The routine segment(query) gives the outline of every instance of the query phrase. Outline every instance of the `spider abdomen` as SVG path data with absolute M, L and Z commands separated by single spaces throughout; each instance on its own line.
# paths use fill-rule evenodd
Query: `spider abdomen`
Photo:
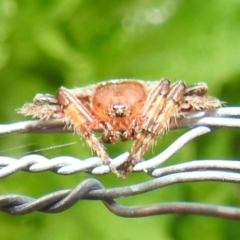
M 131 118 L 137 115 L 141 110 L 143 106 L 147 96 L 147 91 L 145 87 L 139 82 L 133 81 L 127 81 L 121 80 L 123 81 L 110 81 L 100 85 L 96 88 L 92 98 L 92 106 L 94 113 L 100 117 L 107 119 L 112 118 L 118 118 L 122 119 L 127 117 Z

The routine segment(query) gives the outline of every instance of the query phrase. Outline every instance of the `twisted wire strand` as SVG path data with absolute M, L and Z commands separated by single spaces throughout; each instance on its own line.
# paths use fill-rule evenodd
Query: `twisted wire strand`
M 139 163 L 134 167 L 134 171 L 144 171 L 149 173 L 148 169 L 154 169 L 168 159 L 188 142 L 197 137 L 212 131 L 212 127 L 240 127 L 240 107 L 226 107 L 221 109 L 198 112 L 194 112 L 186 114 L 177 123 L 179 128 L 188 126 L 195 127 L 181 136 L 164 151 L 151 159 Z M 110 172 L 109 167 L 103 164 L 101 159 L 97 157 L 91 157 L 85 160 L 76 158 L 69 156 L 62 156 L 50 159 L 48 159 L 43 156 L 32 154 L 23 157 L 19 159 L 14 159 L 10 157 L 0 156 L 0 178 L 6 177 L 19 170 L 22 170 L 32 172 L 38 172 L 50 170 L 59 174 L 71 174 L 83 171 L 87 171 L 93 174 L 104 174 Z M 51 131 L 70 131 L 67 129 L 63 128 L 64 124 L 62 120 L 50 120 L 46 121 L 30 121 L 10 124 L 0 125 L 0 134 L 14 133 L 24 132 L 28 133 L 38 131 L 47 133 Z M 116 168 L 125 162 L 129 153 L 124 153 L 111 160 Z M 152 174 L 156 174 L 155 170 Z
M 50 170 L 59 174 L 70 174 L 77 173 L 83 171 L 88 171 L 94 174 L 101 174 L 108 173 L 110 170 L 108 166 L 102 164 L 102 160 L 97 157 L 91 157 L 87 159 L 83 160 L 76 158 L 68 156 L 62 156 L 50 159 L 40 155 L 34 154 L 25 156 L 19 159 L 15 159 L 10 157 L 0 156 L 0 178 L 6 177 L 20 170 L 31 172 L 38 172 Z M 181 136 L 164 151 L 157 156 L 147 161 L 141 162 L 136 165 L 133 170 L 135 171 L 139 171 L 156 168 L 159 165 L 165 161 L 181 148 L 185 144 L 195 138 L 211 131 L 210 127 L 205 127 L 201 126 L 203 127 L 198 127 L 191 130 Z M 112 160 L 114 166 L 118 167 L 127 159 L 128 153 L 124 153 Z
M 110 211 L 119 216 L 126 217 L 141 217 L 162 214 L 176 213 L 195 214 L 233 219 L 240 219 L 240 208 L 236 207 L 229 207 L 211 204 L 193 203 L 173 202 L 159 203 L 142 206 L 122 206 L 113 199 L 141 194 L 175 184 L 187 182 L 214 181 L 236 183 L 240 183 L 240 165 L 238 161 L 226 160 L 206 160 L 190 161 L 162 168 L 156 168 L 181 148 L 185 144 L 195 138 L 211 131 L 217 127 L 240 127 L 240 107 L 227 107 L 215 110 L 185 114 L 182 118 L 177 121 L 178 125 L 170 126 L 171 128 L 188 127 L 195 127 L 181 136 L 165 150 L 157 156 L 151 159 L 139 163 L 134 167 L 134 171 L 144 171 L 155 178 L 149 181 L 129 186 L 107 189 L 98 181 L 94 179 L 88 179 L 81 182 L 73 189 L 60 190 L 55 192 L 50 193 L 36 199 L 26 196 L 15 194 L 8 194 L 0 195 L 0 210 L 11 214 L 18 215 L 27 214 L 35 211 L 39 211 L 47 213 L 55 213 L 63 211 L 69 208 L 75 204 L 81 199 L 101 200 Z M 0 156 L 0 178 L 7 177 L 19 170 L 34 172 L 50 170 L 59 174 L 71 174 L 83 171 L 88 171 L 94 174 L 101 174 L 109 172 L 108 167 L 102 164 L 101 158 L 93 157 L 83 160 L 65 156 L 49 159 L 39 155 L 28 155 L 17 160 L 9 157 Z M 69 129 L 64 129 L 64 124 L 62 120 L 50 120 L 48 121 L 31 121 L 0 125 L 0 134 L 15 133 L 19 133 L 69 131 Z M 115 166 L 121 165 L 127 157 L 128 153 L 125 153 L 112 160 Z
M 240 173 L 231 173 L 223 171 L 206 171 L 202 172 L 196 171 L 191 172 L 175 173 L 159 178 L 153 179 L 149 181 L 129 186 L 107 189 L 98 181 L 95 179 L 87 179 L 78 184 L 74 189 L 61 190 L 47 194 L 37 199 L 21 195 L 13 194 L 0 195 L 0 210 L 7 213 L 15 215 L 21 215 L 30 213 L 36 211 L 47 213 L 56 213 L 64 211 L 71 207 L 82 199 L 101 200 L 108 209 L 113 213 L 119 216 L 126 217 L 142 217 L 155 215 L 179 213 L 184 214 L 193 214 L 226 218 L 240 220 L 240 208 L 236 207 L 229 207 L 218 205 L 198 203 L 174 202 L 158 203 L 149 205 L 137 206 L 124 206 L 117 203 L 114 199 L 122 197 L 131 196 L 141 194 L 171 185 L 186 182 L 216 181 L 240 183 Z

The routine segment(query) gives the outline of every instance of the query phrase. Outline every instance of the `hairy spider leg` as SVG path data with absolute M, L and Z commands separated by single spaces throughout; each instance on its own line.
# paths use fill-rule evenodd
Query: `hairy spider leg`
M 102 145 L 101 145 L 96 137 L 91 130 L 91 128 L 85 123 L 89 122 L 90 123 L 94 121 L 87 109 L 84 106 L 78 98 L 74 95 L 67 89 L 63 87 L 61 87 L 58 92 L 57 94 L 57 98 L 59 103 L 63 108 L 64 112 L 68 117 L 70 121 L 70 122 L 74 127 L 76 131 L 76 132 L 83 136 L 90 147 L 92 149 L 96 152 L 98 156 L 102 159 L 104 163 L 108 165 L 111 171 L 117 175 L 118 177 L 122 177 L 121 176 L 114 166 L 112 164 L 109 158 Z
M 201 82 L 194 84 L 186 87 L 185 91 L 184 96 L 189 96 L 193 95 L 202 96 L 206 95 L 207 91 L 208 91 L 208 87 L 206 83 L 202 82 Z
M 155 120 L 153 116 L 157 117 L 158 112 L 162 110 L 165 102 L 165 97 L 169 90 L 170 83 L 169 80 L 165 79 L 161 79 L 156 86 L 153 87 L 149 93 L 146 100 L 144 105 L 140 116 L 138 117 L 144 119 L 143 122 L 139 127 L 139 129 L 132 146 L 129 152 L 129 156 L 133 156 L 136 152 L 138 148 L 140 148 L 148 130 Z M 130 126 L 130 131 L 133 127 L 134 130 L 134 126 Z
M 158 111 L 152 111 L 148 118 L 152 119 L 152 123 L 148 124 L 148 128 L 141 131 L 137 136 L 135 141 L 138 146 L 140 141 L 141 143 L 140 147 L 134 151 L 131 150 L 129 156 L 127 160 L 123 166 L 123 175 L 125 175 L 132 171 L 133 167 L 137 162 L 141 160 L 142 157 L 147 150 L 154 142 L 158 136 L 168 129 L 171 118 L 178 112 L 180 104 L 183 99 L 184 95 L 185 85 L 182 81 L 178 81 L 169 87 L 169 82 L 167 87 L 167 83 L 164 79 L 164 91 L 161 92 L 161 87 L 159 94 L 155 95 L 156 99 L 156 102 L 154 106 Z M 151 112 L 151 105 L 149 109 Z
M 42 120 L 46 120 L 50 118 L 54 118 L 58 119 L 64 117 L 64 113 L 57 101 L 56 97 L 50 94 L 37 94 L 34 98 L 33 103 L 29 103 L 25 104 L 19 109 L 16 110 L 16 112 L 22 114 L 26 116 L 31 116 L 35 118 L 39 118 Z
M 144 116 L 148 116 L 144 123 L 142 128 L 147 130 L 152 124 L 154 121 L 157 115 L 160 111 L 162 111 L 165 101 L 165 98 L 169 91 L 170 83 L 171 82 L 167 79 L 161 79 L 157 85 L 157 86 L 152 89 L 149 93 L 143 108 L 141 115 Z
M 126 162 L 123 164 L 122 169 L 122 174 L 125 175 L 129 172 L 131 172 L 133 167 L 140 159 L 135 158 L 135 155 L 139 148 L 141 148 L 143 144 L 143 142 L 154 121 L 155 121 L 157 116 L 159 112 L 161 112 L 164 107 L 165 101 L 166 96 L 169 91 L 170 81 L 166 79 L 161 79 L 156 86 L 154 86 L 148 94 L 148 96 L 143 107 L 143 108 L 142 112 L 140 116 L 145 120 L 140 128 L 140 130 L 138 134 L 137 134 L 132 146 L 129 152 L 129 155 Z
M 209 96 L 205 96 L 208 90 L 206 83 L 198 83 L 187 87 L 185 91 L 184 98 L 184 100 L 181 107 L 182 111 L 188 111 L 192 109 L 195 110 L 211 109 L 220 107 L 225 104 L 216 98 Z

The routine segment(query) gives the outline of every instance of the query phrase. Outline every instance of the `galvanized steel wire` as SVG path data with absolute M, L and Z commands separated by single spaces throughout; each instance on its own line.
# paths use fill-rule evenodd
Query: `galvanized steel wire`
M 6 194 L 0 195 L 0 210 L 11 214 L 18 215 L 39 211 L 47 213 L 52 213 L 64 211 L 82 199 L 101 200 L 110 211 L 117 215 L 125 217 L 140 217 L 161 214 L 177 213 L 206 215 L 234 219 L 240 219 L 240 208 L 198 203 L 186 203 L 182 202 L 160 203 L 137 207 L 126 207 L 118 204 L 114 199 L 140 194 L 150 191 L 156 190 L 174 184 L 189 182 L 214 181 L 236 183 L 240 183 L 240 162 L 226 159 L 222 160 L 195 160 L 164 167 L 158 167 L 191 140 L 199 136 L 210 132 L 217 127 L 232 127 L 236 128 L 240 127 L 240 107 L 225 107 L 214 111 L 196 112 L 184 115 L 173 128 L 180 127 L 191 127 L 192 129 L 182 135 L 165 150 L 161 153 L 153 158 L 139 163 L 134 167 L 134 171 L 143 171 L 153 177 L 152 180 L 134 185 L 117 188 L 105 188 L 100 182 L 93 178 L 82 181 L 73 189 L 61 190 L 47 194 L 37 199 L 16 194 Z M 94 174 L 104 174 L 109 172 L 108 166 L 102 164 L 102 160 L 97 157 L 91 157 L 84 160 L 75 158 L 68 156 L 64 156 L 48 159 L 40 155 L 33 154 L 17 159 L 0 155 L 0 178 L 4 178 L 9 176 L 20 170 L 31 172 L 52 171 L 58 174 L 73 174 L 84 171 Z M 40 132 L 69 131 L 69 129 L 65 129 L 63 121 L 49 120 L 47 121 L 26 121 L 24 122 L 0 125 L 0 134 Z M 116 167 L 121 165 L 127 157 L 128 153 L 124 153 L 111 161 Z

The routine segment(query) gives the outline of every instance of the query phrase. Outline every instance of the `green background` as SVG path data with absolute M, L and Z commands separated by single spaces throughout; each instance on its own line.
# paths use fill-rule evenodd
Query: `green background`
M 207 1 L 167 0 L 114 1 L 60 0 L 23 0 L 19 1 L 9 0 L 0 0 L 0 123 L 17 122 L 26 119 L 13 111 L 26 102 L 30 102 L 36 93 L 55 93 L 61 85 L 71 88 L 114 78 L 158 79 L 166 77 L 173 81 L 183 79 L 188 85 L 202 80 L 208 83 L 210 94 L 216 96 L 232 105 L 239 105 L 240 79 L 240 0 L 211 0 Z M 65 212 L 54 214 L 33 213 L 25 216 L 13 216 L 0 212 L 0 239 L 167 239 L 208 239 L 215 240 L 240 238 L 240 222 L 200 216 L 168 215 L 134 219 L 120 218 L 110 213 L 99 201 L 81 201 Z M 68 155 L 84 158 L 91 156 L 91 152 L 78 135 L 68 134 L 21 134 L 0 136 L 0 154 L 5 156 L 20 157 L 34 151 L 48 157 Z M 234 184 L 207 182 L 200 183 L 176 185 L 147 194 L 119 200 L 123 204 L 135 205 L 176 200 L 183 201 L 196 201 L 232 205 L 240 205 L 239 185 Z M 223 128 L 201 137 L 188 144 L 169 160 L 169 164 L 200 158 L 225 159 L 238 159 L 240 154 L 239 130 Z M 67 176 L 62 176 L 50 172 L 36 173 L 18 172 L 0 181 L 0 194 L 17 193 L 37 197 L 56 190 L 75 187 L 80 181 L 91 176 L 83 173 Z M 151 178 L 142 173 L 132 174 L 125 180 L 120 180 L 111 174 L 104 176 L 94 176 L 107 187 L 121 186 L 145 181 Z M 162 150 L 184 131 L 177 130 L 169 133 L 158 141 L 157 145 L 144 156 L 148 159 Z M 119 143 L 112 146 L 107 146 L 109 154 L 113 157 L 129 149 L 132 143 Z M 56 147 L 60 145 L 75 142 L 72 146 Z

